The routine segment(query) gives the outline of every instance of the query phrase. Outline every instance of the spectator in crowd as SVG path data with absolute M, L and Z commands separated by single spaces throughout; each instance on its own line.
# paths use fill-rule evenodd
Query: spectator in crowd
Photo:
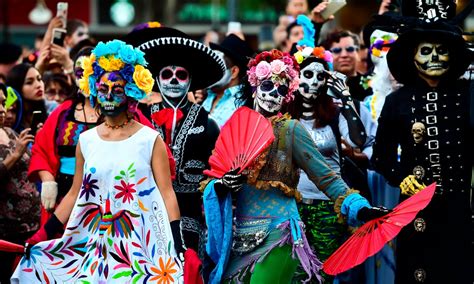
M 358 52 L 360 47 L 359 37 L 355 34 L 348 31 L 336 31 L 329 34 L 325 41 L 322 44 L 325 48 L 331 51 L 334 59 L 334 70 L 339 72 L 347 76 L 347 84 L 354 99 L 361 101 L 363 101 L 366 96 L 370 95 L 372 91 L 363 87 L 361 83 L 361 74 L 358 73 L 356 67 L 360 59 Z
M 223 78 L 208 90 L 206 99 L 203 103 L 204 109 L 209 112 L 211 116 L 221 128 L 240 105 L 237 101 L 238 96 L 240 96 L 242 91 L 244 79 L 246 75 L 248 60 L 254 53 L 247 43 L 234 34 L 229 34 L 220 45 L 211 43 L 209 47 L 221 53 L 226 64 L 226 70 Z
M 45 120 L 47 114 L 45 105 L 44 84 L 42 77 L 38 70 L 31 65 L 22 62 L 11 69 L 7 77 L 6 84 L 16 90 L 20 96 L 22 101 L 22 109 L 17 111 L 22 113 L 20 124 L 18 128 L 20 132 L 24 129 L 33 127 L 32 126 L 33 111 L 40 111 Z M 37 125 L 33 126 L 37 128 Z
M 67 21 L 66 35 L 64 41 L 65 46 L 68 51 L 69 51 L 77 44 L 83 40 L 88 39 L 89 37 L 89 32 L 88 25 L 83 21 L 76 19 L 71 19 Z
M 21 47 L 17 45 L 9 43 L 1 43 L 0 46 L 0 83 L 5 83 L 7 75 L 14 66 L 19 63 L 21 59 L 22 51 Z
M 27 176 L 27 172 L 30 156 L 27 145 L 33 142 L 34 138 L 29 132 L 29 128 L 25 129 L 18 135 L 10 128 L 4 126 L 6 111 L 5 106 L 7 90 L 5 84 L 0 84 L 0 239 L 20 244 L 24 244 L 25 240 L 33 234 L 39 227 L 39 222 L 40 206 L 39 195 L 34 184 L 28 181 Z M 0 251 L 0 257 L 1 261 L 0 270 L 0 283 L 8 283 L 14 267 L 13 266 L 16 255 L 14 254 Z
M 69 84 L 68 79 L 65 75 L 61 74 L 48 73 L 44 76 L 46 105 L 48 114 L 52 112 L 55 108 L 65 100 L 71 91 L 71 85 Z

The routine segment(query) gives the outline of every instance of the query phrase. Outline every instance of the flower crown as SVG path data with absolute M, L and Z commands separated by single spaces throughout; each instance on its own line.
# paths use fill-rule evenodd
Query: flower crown
M 143 29 L 152 28 L 158 28 L 162 27 L 162 25 L 161 23 L 157 21 L 152 21 L 154 22 L 146 22 L 138 25 L 133 28 L 132 32 L 138 31 Z
M 262 52 L 249 62 L 248 65 L 249 70 L 247 72 L 249 82 L 251 86 L 255 88 L 259 86 L 263 81 L 268 80 L 281 84 L 288 84 L 288 93 L 285 97 L 285 102 L 291 101 L 294 97 L 293 93 L 299 88 L 299 66 L 296 61 L 295 58 L 288 53 L 284 53 L 280 51 L 273 49 L 274 50 Z
M 298 63 L 298 64 L 302 64 L 307 58 L 312 57 L 318 58 L 324 60 L 328 65 L 330 70 L 334 69 L 333 68 L 333 58 L 332 53 L 326 50 L 322 47 L 303 47 L 305 48 L 298 47 L 298 51 L 293 55 Z
M 126 82 L 125 89 L 125 94 L 130 97 L 136 100 L 140 100 L 150 93 L 153 87 L 154 80 L 150 71 L 144 67 L 147 65 L 143 52 L 119 40 L 115 40 L 105 43 L 101 42 L 92 50 L 92 54 L 82 62 L 83 76 L 79 81 L 79 87 L 86 96 L 97 96 L 97 81 L 104 73 L 116 71 L 123 77 Z

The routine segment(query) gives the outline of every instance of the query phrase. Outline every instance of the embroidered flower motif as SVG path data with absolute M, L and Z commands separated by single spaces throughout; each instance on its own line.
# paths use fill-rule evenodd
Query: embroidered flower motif
M 114 186 L 114 188 L 118 190 L 120 192 L 115 195 L 116 200 L 117 199 L 119 199 L 123 197 L 122 203 L 123 202 L 124 203 L 134 200 L 133 193 L 137 192 L 136 191 L 134 188 L 135 184 L 131 184 L 124 182 L 126 181 L 121 180 L 121 186 L 119 185 Z
M 157 275 L 150 278 L 150 281 L 157 281 L 157 283 L 163 284 L 167 284 L 174 283 L 174 278 L 171 276 L 178 271 L 173 267 L 175 266 L 175 262 L 171 262 L 171 258 L 168 258 L 166 265 L 164 265 L 163 258 L 159 258 L 159 268 L 153 267 L 151 267 L 151 271 L 157 274 Z
M 96 197 L 94 189 L 95 190 L 99 188 L 96 184 L 99 181 L 96 179 L 91 179 L 92 175 L 92 174 L 88 173 L 90 174 L 85 175 L 83 180 L 81 193 L 80 194 L 80 198 L 85 195 L 86 201 L 88 201 L 90 195 Z

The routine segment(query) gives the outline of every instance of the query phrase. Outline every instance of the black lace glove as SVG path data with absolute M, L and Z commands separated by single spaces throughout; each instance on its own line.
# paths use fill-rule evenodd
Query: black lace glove
M 171 222 L 170 223 L 171 229 L 173 237 L 175 250 L 178 257 L 181 261 L 184 261 L 184 254 L 186 250 L 183 239 L 181 231 L 180 220 L 175 220 Z
M 237 173 L 240 171 L 240 168 L 237 168 L 226 173 L 222 178 L 217 180 L 214 184 L 215 189 L 218 196 L 222 197 L 226 196 L 228 192 L 234 193 L 239 191 L 242 187 L 246 180 L 246 176 Z
M 359 221 L 367 222 L 374 219 L 381 217 L 391 212 L 393 210 L 390 210 L 384 207 L 380 206 L 381 207 L 371 207 L 373 208 L 364 207 L 359 210 L 357 214 L 357 219 L 361 220 Z

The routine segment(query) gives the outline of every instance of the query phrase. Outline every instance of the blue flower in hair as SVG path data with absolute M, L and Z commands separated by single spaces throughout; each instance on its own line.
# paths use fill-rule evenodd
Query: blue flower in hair
M 311 20 L 305 15 L 299 15 L 296 21 L 298 25 L 302 26 L 303 30 L 304 38 L 297 42 L 298 46 L 315 47 L 315 32 L 314 26 Z
M 123 41 L 117 40 L 114 40 L 107 42 L 106 45 L 108 48 L 111 54 L 117 54 L 121 48 L 125 43 Z
M 111 54 L 111 51 L 107 45 L 103 42 L 99 42 L 92 52 L 93 53 L 96 55 L 96 59 L 97 58 L 101 57 L 105 55 Z
M 133 65 L 136 63 L 137 59 L 137 52 L 129 45 L 124 45 L 123 44 L 118 52 L 118 58 L 119 58 L 125 63 L 131 64 Z
M 100 78 L 105 72 L 105 70 L 100 67 L 100 66 L 97 62 L 93 62 L 92 66 L 94 71 L 94 75 L 95 77 Z
M 143 65 L 145 68 L 148 64 L 149 63 L 145 60 L 144 55 L 145 57 L 145 53 L 140 50 L 136 49 L 138 50 L 135 51 L 137 55 L 137 64 Z
M 122 77 L 128 82 L 134 82 L 133 80 L 134 66 L 133 66 L 130 64 L 126 64 L 123 69 L 119 71 Z
M 90 76 L 89 79 L 89 85 L 90 95 L 93 96 L 97 96 L 96 83 L 96 78 L 94 76 Z
M 140 90 L 134 83 L 127 83 L 125 86 L 125 92 L 127 95 L 128 96 L 133 98 L 138 101 L 143 99 L 146 95 L 144 91 Z

